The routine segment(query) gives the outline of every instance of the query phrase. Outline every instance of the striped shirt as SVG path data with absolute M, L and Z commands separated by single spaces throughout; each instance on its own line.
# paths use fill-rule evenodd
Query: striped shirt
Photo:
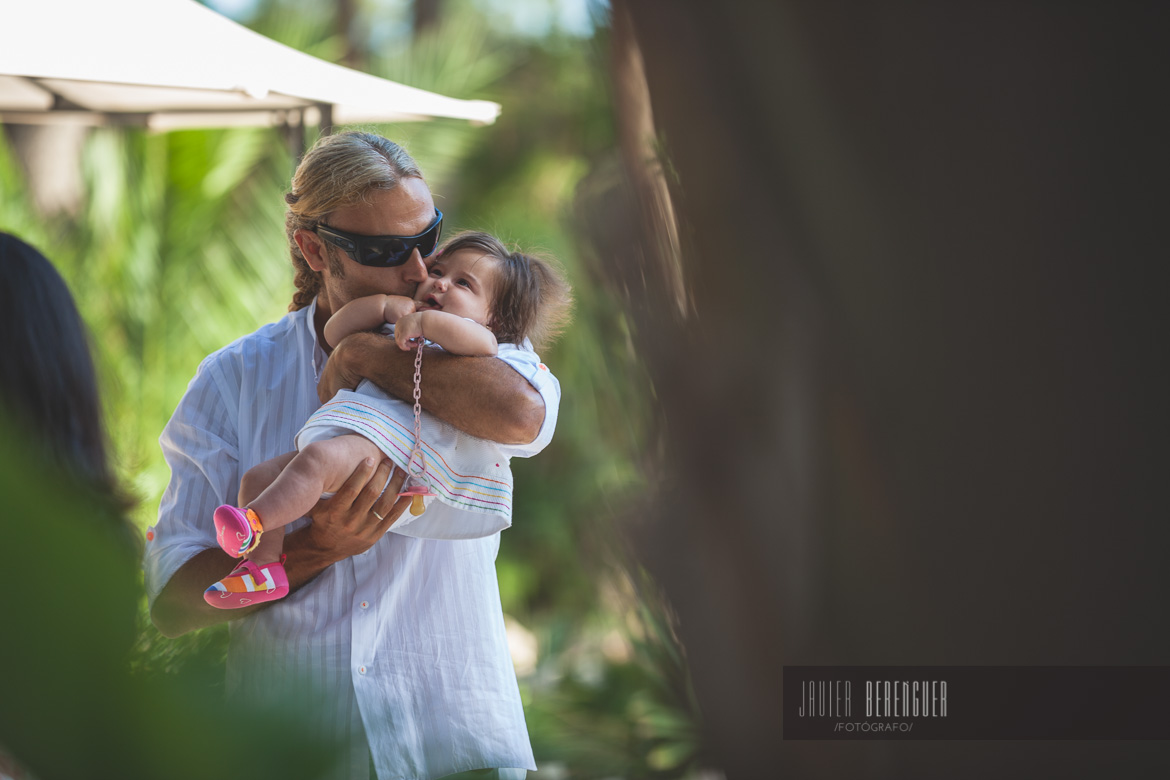
M 330 566 L 309 584 L 260 613 L 231 623 L 226 685 L 233 694 L 267 700 L 277 695 L 296 698 L 323 737 L 346 741 L 349 747 L 335 777 L 367 780 L 371 753 L 379 778 L 435 778 L 465 770 L 493 767 L 535 768 L 515 676 L 508 651 L 494 565 L 500 534 L 477 539 L 438 540 L 388 533 L 368 551 Z M 234 502 L 242 473 L 256 464 L 291 450 L 295 434 L 319 405 L 315 385 L 326 358 L 315 337 L 313 303 L 205 358 L 159 440 L 173 475 L 161 501 L 159 521 L 145 554 L 146 585 L 151 604 L 172 575 L 195 554 L 216 546 L 211 518 L 216 505 Z M 547 411 L 539 437 L 529 445 L 502 448 L 508 456 L 531 456 L 548 444 L 555 428 L 560 391 L 555 379 L 532 353 L 530 359 L 514 365 L 541 394 Z M 290 532 L 309 522 L 304 517 L 289 526 Z

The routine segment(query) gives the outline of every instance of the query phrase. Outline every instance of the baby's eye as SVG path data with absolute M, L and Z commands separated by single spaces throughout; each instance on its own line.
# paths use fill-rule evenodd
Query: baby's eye
M 459 285 L 470 288 L 470 286 L 471 286 L 469 281 L 465 279 L 459 279 L 457 282 Z
M 440 269 L 436 266 L 432 266 L 429 270 L 429 275 L 433 277 L 441 277 L 442 273 Z

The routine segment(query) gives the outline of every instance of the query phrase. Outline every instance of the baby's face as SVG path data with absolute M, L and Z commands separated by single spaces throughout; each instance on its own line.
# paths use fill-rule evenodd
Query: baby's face
M 485 326 L 489 325 L 490 310 L 494 297 L 497 272 L 497 260 L 475 249 L 464 249 L 437 257 L 429 264 L 427 278 L 418 285 L 414 298 L 418 311 L 437 310 L 467 318 Z

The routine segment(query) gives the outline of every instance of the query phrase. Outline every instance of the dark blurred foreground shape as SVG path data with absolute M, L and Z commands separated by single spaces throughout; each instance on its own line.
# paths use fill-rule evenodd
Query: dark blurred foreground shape
M 330 758 L 325 746 L 298 727 L 295 710 L 271 713 L 224 707 L 216 692 L 191 675 L 182 679 L 146 678 L 129 674 L 128 657 L 133 638 L 133 618 L 140 596 L 137 556 L 128 551 L 118 527 L 123 522 L 108 498 L 41 457 L 20 427 L 0 416 L 0 486 L 6 499 L 0 517 L 0 542 L 8 560 L 0 570 L 0 592 L 6 594 L 0 612 L 0 745 L 40 780 L 188 778 L 198 780 L 242 773 L 250 777 L 312 778 L 321 776 Z
M 667 482 L 640 530 L 640 551 L 676 608 L 716 764 L 733 780 L 748 778 L 1133 776 L 1170 769 L 1170 742 L 781 742 L 782 665 L 1170 665 L 1168 522 L 1167 222 L 1166 13 L 1158 3 L 767 3 L 643 0 L 614 3 L 615 82 L 628 176 L 623 195 L 593 202 L 593 234 L 607 274 L 628 291 L 637 347 L 654 381 L 661 412 Z M 638 134 L 649 120 L 635 98 L 640 57 L 667 170 L 648 175 Z M 670 180 L 679 216 L 682 293 L 675 277 L 676 252 L 653 179 Z
M 129 658 L 141 592 L 137 544 L 125 515 L 126 506 L 111 469 L 100 416 L 101 408 L 86 330 L 64 280 L 34 247 L 0 232 L 0 265 L 5 279 L 0 291 L 0 330 L 7 352 L 0 364 L 0 547 L 4 554 L 0 580 L 0 772 L 10 773 L 13 760 L 39 780 L 98 778 L 209 778 L 235 775 L 309 779 L 321 776 L 330 759 L 329 747 L 303 730 L 292 707 L 268 713 L 236 706 L 230 710 L 199 679 L 151 679 L 130 673 Z

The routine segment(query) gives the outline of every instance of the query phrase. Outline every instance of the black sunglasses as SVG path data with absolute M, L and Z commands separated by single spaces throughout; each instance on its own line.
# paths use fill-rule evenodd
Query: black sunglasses
M 382 268 L 399 266 L 406 262 L 415 248 L 419 250 L 421 257 L 426 258 L 434 252 L 440 237 L 443 215 L 441 211 L 436 210 L 434 220 L 426 230 L 414 236 L 398 236 L 394 235 L 372 236 L 351 233 L 320 224 L 316 229 L 317 234 L 323 239 L 341 248 L 352 259 L 361 265 Z

